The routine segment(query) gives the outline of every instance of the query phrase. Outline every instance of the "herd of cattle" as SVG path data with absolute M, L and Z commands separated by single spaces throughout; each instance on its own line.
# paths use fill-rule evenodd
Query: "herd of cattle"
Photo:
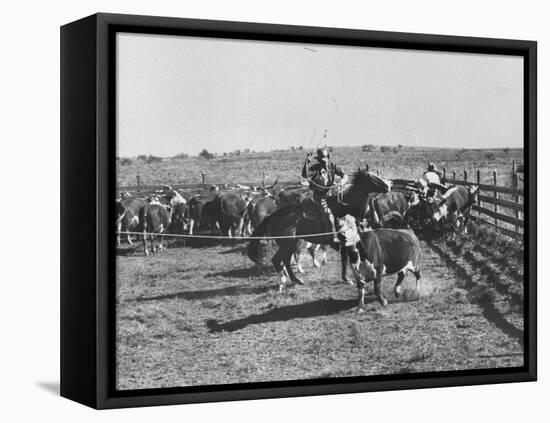
M 359 311 L 363 310 L 366 281 L 374 281 L 374 292 L 382 306 L 388 304 L 380 291 L 380 282 L 383 276 L 397 274 L 398 278 L 394 288 L 395 295 L 399 296 L 402 282 L 407 271 L 413 272 L 417 281 L 417 291 L 420 278 L 421 250 L 417 235 L 422 236 L 428 231 L 440 233 L 448 229 L 456 233 L 465 233 L 472 205 L 477 201 L 477 186 L 432 186 L 416 181 L 395 180 L 392 191 L 370 194 L 361 212 L 360 220 L 350 215 L 337 218 L 339 235 L 342 241 L 341 254 L 348 258 L 360 294 Z M 252 235 L 266 217 L 289 205 L 312 205 L 311 194 L 305 185 L 289 189 L 279 188 L 275 184 L 268 187 L 253 187 L 238 185 L 221 189 L 215 185 L 185 197 L 180 192 L 167 186 L 145 198 L 122 192 L 116 202 L 117 245 L 121 244 L 121 235 L 126 234 L 127 243 L 132 243 L 132 235 L 141 234 L 145 255 L 163 250 L 163 237 L 168 234 L 185 234 L 189 235 L 206 234 L 231 237 Z M 307 246 L 316 266 L 315 251 L 318 246 L 303 242 L 301 246 Z M 303 272 L 297 254 L 296 259 L 299 273 Z M 343 278 L 349 282 L 343 271 Z

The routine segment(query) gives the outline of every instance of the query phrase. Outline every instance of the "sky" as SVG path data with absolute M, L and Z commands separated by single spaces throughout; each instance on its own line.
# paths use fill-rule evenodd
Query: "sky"
M 523 61 L 522 57 L 375 48 L 205 38 L 159 35 L 119 33 L 117 37 L 117 155 L 124 157 L 148 154 L 167 157 L 182 153 L 195 155 L 204 148 L 215 153 L 244 149 L 267 151 L 280 148 L 375 144 L 468 148 L 523 147 Z

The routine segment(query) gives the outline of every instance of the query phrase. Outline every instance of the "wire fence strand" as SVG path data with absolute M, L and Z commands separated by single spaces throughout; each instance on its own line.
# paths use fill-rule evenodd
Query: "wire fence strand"
M 236 240 L 243 240 L 247 241 L 252 240 L 289 239 L 296 239 L 311 238 L 327 236 L 331 236 L 339 232 L 331 231 L 333 232 L 327 232 L 314 234 L 292 235 L 270 236 L 232 236 L 232 237 L 221 235 L 202 235 L 180 234 L 173 234 L 153 232 L 146 232 L 145 234 L 149 235 L 180 238 L 197 239 L 220 239 L 227 240 L 231 239 Z M 145 232 L 119 231 L 115 231 L 116 234 L 121 235 L 144 235 Z

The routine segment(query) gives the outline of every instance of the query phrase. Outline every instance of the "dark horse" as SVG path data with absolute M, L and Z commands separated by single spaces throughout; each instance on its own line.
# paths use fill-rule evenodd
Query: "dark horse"
M 296 236 L 295 238 L 275 239 L 279 248 L 271 260 L 280 277 L 279 290 L 283 290 L 287 273 L 293 283 L 303 284 L 301 280 L 294 274 L 290 264 L 292 255 L 298 251 L 298 244 L 300 237 L 313 244 L 331 244 L 332 235 L 312 237 L 307 235 L 325 233 L 330 231 L 330 227 L 326 222 L 321 212 L 311 200 L 307 199 L 300 204 L 291 204 L 283 207 L 264 219 L 251 236 L 256 237 Z M 366 210 L 369 193 L 384 193 L 390 191 L 390 183 L 372 173 L 360 169 L 353 174 L 351 186 L 344 192 L 340 202 L 335 195 L 328 198 L 328 205 L 336 218 L 342 217 L 349 214 L 361 220 Z M 247 250 L 248 257 L 258 265 L 262 261 L 259 253 L 260 239 L 253 239 L 250 243 Z M 342 268 L 342 277 L 344 281 L 348 281 L 346 273 L 348 259 L 345 248 L 341 248 Z

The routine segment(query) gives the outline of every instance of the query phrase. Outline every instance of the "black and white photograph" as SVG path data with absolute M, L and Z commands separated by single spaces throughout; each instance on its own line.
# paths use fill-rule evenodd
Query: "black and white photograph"
M 545 422 L 550 367 L 543 362 L 550 348 L 550 267 L 545 263 L 550 251 L 549 197 L 544 192 L 550 184 L 550 130 L 550 28 L 544 2 L 406 1 L 203 0 L 199 1 L 94 0 L 6 2 L 2 30 L 2 179 L 4 186 L 2 221 L 2 421 L 36 421 L 126 423 L 185 421 L 234 423 L 338 422 L 342 419 L 414 423 Z
M 120 391 L 218 385 L 517 368 L 524 367 L 524 191 L 527 187 L 524 147 L 524 57 L 507 55 L 135 33 L 121 31 L 116 34 L 116 195 L 116 281 L 115 389 Z

